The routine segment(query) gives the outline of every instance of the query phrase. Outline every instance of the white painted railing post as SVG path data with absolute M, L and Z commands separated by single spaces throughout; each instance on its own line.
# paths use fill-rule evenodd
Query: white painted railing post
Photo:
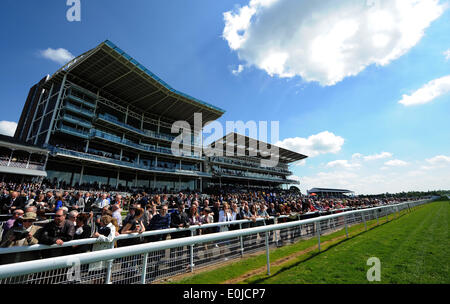
M 190 247 L 190 269 L 192 273 L 194 270 L 194 244 L 191 244 Z M 194 235 L 194 230 L 191 230 L 191 237 L 195 236 Z
M 315 222 L 317 226 L 317 230 L 316 228 L 318 239 L 318 249 L 320 253 L 321 250 L 321 246 L 320 237 L 321 231 L 320 231 L 321 229 L 320 224 L 320 220 L 316 221 L 318 222 Z
M 367 231 L 367 230 L 366 215 L 364 211 L 363 210 L 362 215 L 365 228 L 365 231 Z
M 242 236 L 238 237 L 240 238 L 240 247 L 241 257 L 243 257 L 244 251 L 243 237 Z M 242 230 L 242 225 L 243 224 L 239 223 L 240 230 Z
M 265 232 L 266 253 L 267 263 L 267 275 L 270 275 L 270 259 L 269 242 L 269 238 L 268 236 L 269 232 Z
M 113 260 L 108 260 L 107 263 L 107 269 L 106 273 L 105 284 L 111 284 L 112 272 L 112 268 Z M 111 242 L 111 249 L 115 248 L 114 247 L 114 242 L 115 241 Z
M 344 215 L 345 229 L 347 239 L 349 237 L 348 232 L 348 230 L 347 217 L 348 216 Z
M 273 232 L 275 235 L 275 245 L 278 246 L 278 234 L 277 232 L 279 231 L 275 230 Z M 275 225 L 278 224 L 278 219 L 276 216 L 274 219 L 274 223 Z
M 143 257 L 142 270 L 141 280 L 141 284 L 145 284 L 146 280 L 147 266 L 148 257 L 149 253 L 147 252 L 146 252 Z

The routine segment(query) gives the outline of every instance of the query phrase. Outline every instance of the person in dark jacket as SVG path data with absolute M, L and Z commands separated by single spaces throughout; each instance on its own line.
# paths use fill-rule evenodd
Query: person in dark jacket
M 170 223 L 170 228 L 176 228 L 183 229 L 189 227 L 189 217 L 185 210 L 185 205 L 181 201 L 178 205 L 177 210 L 171 213 L 170 218 L 171 218 Z M 182 256 L 185 248 L 184 246 L 182 247 L 170 248 L 170 256 L 171 260 Z M 190 231 L 184 231 L 174 232 L 170 234 L 172 239 L 176 239 L 190 236 Z
M 13 213 L 16 209 L 18 210 L 19 209 L 24 210 L 26 202 L 26 198 L 22 196 L 19 196 L 19 192 L 15 191 L 13 191 L 8 199 L 6 199 L 6 202 L 2 207 L 4 213 Z
M 74 240 L 86 239 L 91 237 L 92 232 L 92 228 L 88 225 L 88 221 L 90 216 L 86 213 L 82 213 L 77 216 L 75 229 Z M 91 250 L 92 245 L 88 244 L 84 245 L 82 245 L 72 246 L 73 250 L 72 251 L 73 254 L 83 253 L 87 252 Z
M 64 243 L 72 240 L 74 236 L 75 232 L 75 227 L 70 221 L 66 220 L 66 215 L 64 211 L 60 209 L 61 210 L 56 211 L 54 220 L 44 226 L 40 234 L 39 242 L 40 244 L 51 245 L 55 244 L 59 245 L 63 245 Z M 45 258 L 54 257 L 70 253 L 70 251 L 65 248 L 57 248 L 43 251 L 43 257 Z
M 150 230 L 156 230 L 167 229 L 170 227 L 171 219 L 170 215 L 168 213 L 168 208 L 167 204 L 162 205 L 160 213 L 153 216 L 150 222 Z M 160 264 L 159 262 L 165 255 L 165 250 L 158 250 L 158 251 L 151 253 L 151 267 L 154 269 L 148 274 L 155 277 L 158 272 Z M 160 234 L 152 236 L 152 241 L 154 242 L 166 240 L 168 234 Z

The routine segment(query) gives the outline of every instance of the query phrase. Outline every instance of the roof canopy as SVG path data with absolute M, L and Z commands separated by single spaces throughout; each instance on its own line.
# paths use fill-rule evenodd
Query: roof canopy
M 16 138 L 0 134 L 0 146 L 8 148 L 12 150 L 18 150 L 25 151 L 31 153 L 43 154 L 44 155 L 48 154 L 49 152 L 48 150 L 32 144 L 26 143 Z
M 165 117 L 172 121 L 183 120 L 193 124 L 193 113 L 203 113 L 203 121 L 206 122 L 217 119 L 223 115 L 225 111 L 219 108 L 190 96 L 174 89 L 110 41 L 106 40 L 95 48 L 77 57 L 60 69 L 50 78 L 49 83 L 56 80 L 60 82 L 66 73 L 68 79 L 83 86 L 88 89 L 95 92 L 99 89 L 102 96 L 118 103 L 123 106 L 127 106 L 139 113 L 147 113 L 151 116 Z
M 241 156 L 237 154 L 238 149 L 245 149 L 247 156 L 251 153 L 257 153 L 259 158 L 264 158 L 269 157 L 269 154 L 266 155 L 265 151 L 260 151 L 260 147 L 267 147 L 267 149 L 278 148 L 279 158 L 283 163 L 289 163 L 304 159 L 308 157 L 304 155 L 273 145 L 267 143 L 238 133 L 233 132 L 228 134 L 222 138 L 216 141 L 211 144 L 212 147 L 218 147 L 218 145 L 223 144 L 224 153 L 229 145 L 235 152 L 235 156 Z M 228 156 L 225 152 L 223 155 Z M 245 146 L 240 145 L 243 143 Z
M 329 193 L 327 192 L 342 193 L 353 193 L 353 191 L 344 189 L 340 189 L 322 188 L 313 188 L 309 190 L 308 189 L 308 193 L 320 193 L 324 192 Z

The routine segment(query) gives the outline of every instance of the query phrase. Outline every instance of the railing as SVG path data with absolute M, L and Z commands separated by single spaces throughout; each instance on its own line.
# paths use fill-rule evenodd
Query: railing
M 92 124 L 88 121 L 83 120 L 79 118 L 66 113 L 62 116 L 61 120 L 62 119 L 69 122 L 80 125 L 87 128 L 92 128 Z
M 214 170 L 213 168 L 214 173 L 222 177 L 228 177 L 237 178 L 252 179 L 268 181 L 274 181 L 285 182 L 288 180 L 280 178 L 279 178 L 272 176 L 267 176 L 263 177 L 259 176 L 255 176 L 251 174 L 247 174 L 246 172 L 241 172 L 240 174 L 236 174 L 226 173 L 219 170 Z
M 222 262 L 227 259 L 242 257 L 245 253 L 261 251 L 265 249 L 267 257 L 267 270 L 270 275 L 269 248 L 284 244 L 288 241 L 294 242 L 300 239 L 317 237 L 320 252 L 320 238 L 324 233 L 344 229 L 348 238 L 348 226 L 363 222 L 367 231 L 367 221 L 376 219 L 378 224 L 385 216 L 387 222 L 391 214 L 398 218 L 400 211 L 418 206 L 426 203 L 431 200 L 422 201 L 409 202 L 361 210 L 351 211 L 303 220 L 224 232 L 195 236 L 191 230 L 191 237 L 187 237 L 118 248 L 47 259 L 0 266 L 0 283 L 81 283 L 85 284 L 112 283 L 148 283 L 178 274 L 194 270 L 194 268 Z M 165 234 L 171 231 L 166 229 Z M 230 225 L 229 222 L 222 225 Z
M 17 168 L 29 169 L 36 170 L 44 170 L 44 165 L 34 163 L 30 162 L 29 163 L 25 162 L 9 161 L 4 160 L 0 160 L 0 166 L 10 167 Z
M 80 103 L 89 107 L 93 109 L 95 108 L 95 104 L 93 104 L 81 98 L 76 96 L 69 93 L 66 97 L 72 100 Z
M 88 159 L 99 162 L 105 162 L 122 166 L 130 167 L 142 170 L 149 171 L 169 172 L 174 173 L 186 174 L 193 175 L 210 177 L 212 175 L 207 173 L 199 171 L 195 171 L 180 169 L 173 169 L 151 166 L 145 166 L 141 163 L 130 162 L 122 161 L 106 157 L 93 155 L 88 153 L 80 152 L 61 148 L 57 147 L 49 147 L 52 153 L 58 153 L 64 155 L 77 157 L 81 158 Z
M 70 134 L 75 136 L 82 137 L 88 139 L 89 137 L 89 133 L 85 131 L 67 126 L 66 125 L 62 125 L 56 128 L 56 129 L 62 132 Z
M 292 172 L 287 169 L 278 167 L 263 167 L 259 164 L 256 163 L 246 162 L 238 160 L 233 160 L 221 157 L 211 157 L 209 158 L 210 162 L 214 163 L 225 164 L 240 167 L 252 169 L 256 169 L 262 171 L 269 171 L 288 174 L 292 175 Z
M 154 152 L 163 154 L 174 155 L 171 149 L 162 147 L 156 147 L 152 145 L 139 144 L 134 142 L 127 139 L 120 138 L 119 136 L 113 135 L 102 131 L 96 130 L 92 130 L 91 135 L 100 138 L 116 143 L 122 144 L 131 147 L 135 148 L 139 150 L 150 152 Z M 193 153 L 185 154 L 181 152 L 181 157 L 186 157 L 198 159 L 202 159 L 203 158 Z
M 86 109 L 81 108 L 69 103 L 68 103 L 63 107 L 65 108 L 75 112 L 78 113 L 86 115 L 92 118 L 93 117 L 96 115 L 93 112 Z
M 160 139 L 165 140 L 171 142 L 176 138 L 175 136 L 159 133 L 149 130 L 142 130 L 125 123 L 113 118 L 103 114 L 98 114 L 98 118 L 102 120 L 116 125 L 139 134 L 142 135 L 156 139 Z

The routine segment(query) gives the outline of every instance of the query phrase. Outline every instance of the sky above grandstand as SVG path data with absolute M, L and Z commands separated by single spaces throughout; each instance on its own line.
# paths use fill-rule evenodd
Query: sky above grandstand
M 347 188 L 361 194 L 421 190 L 448 189 L 450 184 L 450 18 L 449 1 L 421 0 L 412 1 L 390 0 L 293 1 L 289 0 L 235 0 L 219 1 L 183 0 L 81 1 L 80 21 L 68 22 L 66 1 L 30 1 L 2 0 L 0 6 L 0 64 L 2 68 L 0 100 L 3 109 L 0 113 L 0 133 L 12 135 L 19 119 L 29 88 L 46 75 L 54 73 L 63 64 L 107 39 L 112 41 L 174 88 L 226 110 L 220 121 L 280 121 L 279 145 L 310 157 L 292 166 L 295 177 L 300 179 L 302 192 L 314 187 Z

